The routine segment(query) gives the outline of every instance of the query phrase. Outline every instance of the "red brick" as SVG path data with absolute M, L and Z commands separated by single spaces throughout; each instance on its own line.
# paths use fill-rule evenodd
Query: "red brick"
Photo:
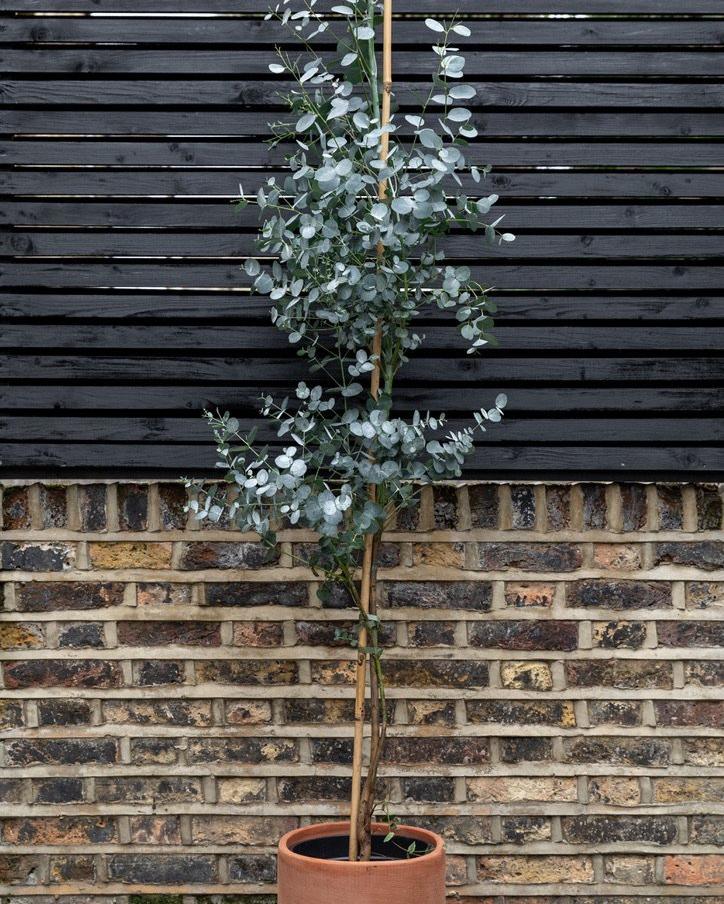
M 19 611 L 28 612 L 48 612 L 56 610 L 86 610 L 123 605 L 124 584 L 117 582 L 37 582 L 33 581 L 21 584 L 16 587 L 16 604 Z
M 717 854 L 699 856 L 682 854 L 664 856 L 664 883 L 671 885 L 694 886 L 719 886 L 724 885 L 724 858 Z
M 531 620 L 473 622 L 469 628 L 469 644 L 474 647 L 529 651 L 534 650 L 552 650 L 571 651 L 576 649 L 578 642 L 578 623 L 573 621 Z
M 657 634 L 659 645 L 667 647 L 713 647 L 724 646 L 724 623 L 711 621 L 706 622 L 664 621 L 657 623 Z
M 724 725 L 724 701 L 680 701 L 658 700 L 654 702 L 657 725 L 664 726 L 706 726 L 717 729 Z
M 530 607 L 544 607 L 549 608 L 552 604 L 555 591 L 555 584 L 551 583 L 531 582 L 505 582 L 505 598 L 506 606 L 519 608 Z
M 5 663 L 3 669 L 6 688 L 55 687 L 113 688 L 123 686 L 123 676 L 119 662 L 95 660 L 30 660 Z
M 244 542 L 193 542 L 185 544 L 181 560 L 180 568 L 186 570 L 223 569 L 257 569 L 270 566 L 277 563 L 279 559 L 279 548 L 272 550 L 260 543 Z
M 136 646 L 192 645 L 197 646 L 216 646 L 220 644 L 220 623 L 203 621 L 144 621 L 119 621 L 117 627 L 118 641 L 122 644 Z
M 569 572 L 578 569 L 582 563 L 582 552 L 579 546 L 566 543 L 524 543 L 518 542 L 502 543 L 477 543 L 477 567 L 490 571 L 504 571 L 512 568 L 540 572 Z
M 30 505 L 30 488 L 26 486 L 4 487 L 2 497 L 2 525 L 4 530 L 26 530 L 31 528 L 32 520 Z
M 483 611 L 489 611 L 492 604 L 492 584 L 488 582 L 466 581 L 408 581 L 404 582 L 384 582 L 384 590 L 387 604 L 391 607 L 409 607 L 425 609 L 453 609 Z

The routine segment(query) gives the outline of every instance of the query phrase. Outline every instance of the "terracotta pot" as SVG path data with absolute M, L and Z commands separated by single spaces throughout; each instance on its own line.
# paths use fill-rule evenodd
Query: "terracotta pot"
M 305 843 L 342 836 L 345 842 L 338 842 L 341 851 L 346 849 L 350 823 L 338 822 L 307 826 L 287 833 L 279 842 L 278 865 L 278 904 L 443 904 L 445 897 L 445 860 L 443 839 L 431 831 L 400 825 L 396 831 L 396 837 L 413 839 L 421 845 L 430 847 L 429 852 L 419 856 L 395 860 L 391 859 L 362 862 L 328 859 L 298 853 L 294 850 Z M 388 830 L 386 824 L 375 824 L 374 835 L 384 837 Z

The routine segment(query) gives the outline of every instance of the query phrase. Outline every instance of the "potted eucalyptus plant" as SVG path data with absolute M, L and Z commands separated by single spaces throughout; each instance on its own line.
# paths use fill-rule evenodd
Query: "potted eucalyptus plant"
M 300 58 L 281 51 L 268 69 L 295 84 L 285 98 L 290 111 L 286 122 L 273 125 L 274 141 L 291 145 L 284 179 L 270 178 L 253 198 L 241 194 L 240 203 L 257 203 L 262 221 L 258 245 L 263 259 L 249 258 L 244 265 L 256 292 L 271 299 L 271 319 L 317 377 L 298 384 L 292 398 L 262 397 L 261 414 L 274 425 L 279 439 L 272 448 L 259 446 L 232 415 L 207 413 L 226 478 L 212 487 L 200 483 L 191 506 L 199 518 L 218 520 L 223 514 L 243 531 L 256 531 L 266 543 L 275 544 L 279 524 L 313 529 L 320 539 L 311 564 L 322 577 L 320 596 L 341 588 L 357 611 L 356 631 L 346 637 L 357 652 L 353 768 L 349 822 L 309 825 L 282 838 L 279 851 L 279 904 L 337 904 L 341 901 L 440 904 L 445 894 L 443 841 L 432 832 L 375 819 L 378 775 L 387 728 L 384 674 L 375 586 L 377 550 L 383 533 L 427 483 L 458 476 L 473 447 L 475 432 L 500 419 L 506 398 L 499 394 L 491 408 L 475 412 L 468 427 L 447 431 L 445 414 L 399 412 L 395 397 L 395 377 L 425 338 L 415 329 L 416 317 L 433 307 L 451 313 L 471 354 L 490 341 L 492 303 L 466 267 L 448 264 L 438 240 L 458 228 L 482 231 L 489 242 L 513 240 L 487 220 L 497 195 L 466 196 L 460 175 L 480 183 L 484 174 L 465 162 L 465 145 L 477 135 L 467 105 L 476 91 L 463 81 L 465 61 L 456 45 L 471 32 L 456 16 L 448 20 L 429 19 L 434 65 L 427 98 L 414 114 L 392 113 L 392 0 L 380 7 L 370 0 L 347 0 L 323 15 L 312 0 L 296 11 L 284 0 L 266 18 L 280 21 L 302 42 Z M 337 52 L 329 60 L 314 50 L 314 38 L 329 29 L 338 36 Z M 383 43 L 379 70 L 376 46 L 381 11 Z M 369 724 L 367 768 L 363 768 L 363 742 Z

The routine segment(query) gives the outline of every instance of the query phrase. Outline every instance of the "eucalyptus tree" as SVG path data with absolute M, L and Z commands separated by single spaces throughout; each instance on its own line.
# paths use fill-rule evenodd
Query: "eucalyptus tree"
M 471 355 L 491 342 L 493 303 L 467 266 L 448 263 L 441 239 L 457 230 L 480 232 L 489 243 L 513 241 L 489 216 L 498 196 L 481 191 L 486 173 L 466 162 L 466 145 L 477 136 L 469 105 L 477 92 L 464 81 L 465 59 L 457 45 L 471 30 L 456 18 L 425 20 L 432 37 L 433 68 L 426 96 L 415 112 L 387 114 L 390 85 L 381 83 L 375 44 L 378 7 L 365 0 L 351 0 L 322 14 L 314 0 L 296 10 L 285 0 L 266 16 L 288 28 L 301 44 L 300 56 L 281 50 L 269 71 L 293 83 L 283 96 L 289 111 L 283 122 L 273 123 L 274 142 L 289 147 L 286 175 L 269 178 L 253 196 L 241 192 L 240 204 L 257 204 L 260 214 L 259 254 L 244 264 L 256 293 L 270 298 L 270 319 L 306 363 L 310 376 L 287 397 L 262 396 L 260 414 L 274 426 L 278 439 L 273 448 L 257 444 L 255 431 L 245 435 L 233 415 L 206 412 L 226 477 L 213 488 L 200 484 L 192 507 L 199 517 L 216 521 L 224 514 L 243 531 L 256 531 L 267 544 L 274 544 L 280 523 L 314 530 L 320 539 L 312 564 L 322 576 L 321 597 L 341 587 L 359 613 L 356 632 L 345 636 L 357 650 L 359 664 L 370 663 L 372 753 L 363 784 L 355 774 L 352 832 L 358 836 L 360 857 L 369 857 L 377 774 L 386 731 L 385 689 L 374 588 L 375 553 L 384 529 L 394 522 L 396 513 L 412 504 L 422 485 L 459 476 L 473 450 L 475 434 L 500 418 L 507 399 L 499 394 L 490 407 L 472 413 L 471 425 L 449 430 L 444 413 L 402 412 L 396 401 L 397 375 L 425 339 L 417 324 L 422 313 L 437 308 L 453 317 Z M 316 48 L 332 35 L 336 35 L 336 53 L 326 56 Z M 366 551 L 369 574 L 360 586 L 358 565 Z M 463 189 L 463 177 L 479 186 L 471 197 Z

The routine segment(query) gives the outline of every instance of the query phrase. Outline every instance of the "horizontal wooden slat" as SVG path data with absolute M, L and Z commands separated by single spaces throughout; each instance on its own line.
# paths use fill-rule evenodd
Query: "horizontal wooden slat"
M 517 141 L 477 141 L 469 149 L 472 159 L 489 163 L 497 171 L 524 166 L 628 167 L 635 169 L 649 169 L 670 166 L 684 168 L 721 166 L 724 158 L 724 143 L 686 140 L 580 142 L 526 139 Z M 183 168 L 204 167 L 226 168 L 237 165 L 238 159 L 249 159 L 249 148 L 232 141 L 182 141 L 176 142 L 117 140 L 111 142 L 99 140 L 14 140 L 0 141 L 0 163 L 35 167 L 45 164 L 56 166 L 177 167 Z M 274 161 L 275 155 L 268 153 L 267 160 Z
M 188 136 L 268 138 L 272 136 L 268 113 L 225 111 L 222 115 L 209 110 L 146 111 L 94 109 L 90 111 L 50 108 L 46 110 L 20 110 L 11 108 L 0 111 L 0 132 L 4 134 L 49 135 L 111 135 Z M 585 136 L 599 138 L 612 136 L 623 137 L 724 137 L 724 114 L 720 111 L 703 113 L 618 111 L 610 112 L 543 112 L 535 110 L 474 113 L 471 120 L 483 138 L 523 136 Z M 411 131 L 407 125 L 401 132 Z
M 509 395 L 508 409 L 511 413 L 530 412 L 542 417 L 550 413 L 582 413 L 603 415 L 609 412 L 680 412 L 690 415 L 693 411 L 718 415 L 721 408 L 721 394 L 718 388 L 641 387 L 595 388 L 519 388 L 510 377 L 489 385 L 490 396 L 476 388 L 400 388 L 398 405 L 400 410 L 423 409 L 471 412 L 501 391 Z M 13 385 L 0 388 L 0 410 L 21 411 L 28 409 L 58 412 L 92 410 L 168 412 L 174 411 L 201 412 L 204 408 L 257 411 L 260 388 L 219 385 L 201 387 L 197 386 L 153 385 L 136 381 L 127 386 L 117 384 L 107 385 Z
M 100 294 L 75 294 L 71 291 L 63 294 L 30 292 L 26 294 L 0 293 L 0 317 L 11 319 L 100 320 L 158 322 L 174 320 L 210 322 L 214 320 L 268 323 L 270 301 L 265 298 L 258 298 L 245 294 L 216 292 L 202 295 L 165 292 L 130 294 L 114 293 Z M 497 289 L 492 294 L 498 305 L 497 321 L 626 321 L 693 321 L 724 318 L 724 296 L 675 296 L 667 293 L 659 297 L 642 296 L 573 294 L 568 296 L 507 294 Z M 689 376 L 697 359 L 689 359 L 681 377 Z M 421 310 L 426 318 L 438 310 L 424 305 Z
M 696 327 L 665 327 L 655 326 L 615 328 L 608 325 L 598 330 L 592 327 L 561 326 L 553 330 L 548 327 L 504 327 L 496 329 L 496 338 L 506 350 L 529 349 L 539 351 L 549 349 L 626 350 L 663 349 L 680 350 L 706 349 L 712 344 L 706 331 Z M 151 336 L 146 326 L 106 325 L 55 325 L 47 331 L 38 329 L 32 324 L 7 324 L 0 337 L 0 347 L 44 348 L 49 346 L 57 348 L 113 349 L 120 348 L 148 348 Z M 283 350 L 289 348 L 287 337 L 271 326 L 177 326 L 164 326 L 159 332 L 158 342 L 164 348 L 197 350 L 205 348 L 261 351 Z M 425 346 L 430 351 L 462 349 L 466 347 L 456 327 L 432 327 L 425 328 Z
M 106 443 L 153 443 L 162 442 L 207 444 L 210 436 L 209 426 L 200 416 L 147 418 L 102 416 L 96 417 L 46 417 L 0 416 L 0 434 L 5 442 L 28 440 L 46 442 L 91 442 L 101 436 Z M 628 442 L 680 443 L 685 435 L 690 442 L 702 441 L 711 444 L 724 440 L 724 424 L 715 418 L 675 418 L 663 420 L 614 418 L 610 419 L 580 418 L 558 420 L 556 428 L 555 443 L 575 443 L 584 435 L 589 443 L 606 443 L 625 435 Z M 530 441 L 532 437 L 547 435 L 551 423 L 544 419 L 523 419 L 507 416 L 502 427 L 488 429 L 482 444 L 486 446 Z M 248 431 L 255 425 L 259 427 L 257 437 L 259 442 L 269 443 L 279 442 L 273 425 L 242 419 L 239 426 L 242 431 Z M 459 419 L 449 423 L 446 429 L 459 430 L 470 421 Z
M 210 44 L 249 46 L 295 44 L 295 37 L 277 21 L 265 21 L 261 18 L 205 18 L 123 17 L 121 29 L 118 19 L 99 17 L 48 17 L 38 18 L 6 18 L 0 22 L 0 31 L 5 41 L 19 43 L 101 43 L 180 44 L 187 45 Z M 722 21 L 703 19 L 682 19 L 673 25 L 668 21 L 624 19 L 619 21 L 613 20 L 544 18 L 534 20 L 492 19 L 479 23 L 466 43 L 475 43 L 498 47 L 502 44 L 515 45 L 623 45 L 627 46 L 658 45 L 721 45 L 724 40 Z M 396 45 L 431 46 L 435 37 L 421 21 L 402 19 L 395 24 Z M 342 27 L 334 25 L 314 40 L 320 46 L 336 44 Z
M 477 15 L 503 13 L 535 14 L 574 13 L 589 15 L 606 13 L 627 15 L 642 14 L 668 14 L 685 15 L 721 13 L 720 0 L 679 0 L 673 10 L 670 0 L 486 0 L 484 7 L 476 0 L 395 0 L 395 13 L 445 12 Z M 86 11 L 96 13 L 142 12 L 159 13 L 199 12 L 206 13 L 255 13 L 264 7 L 259 0 L 57 0 L 0 0 L 0 10 L 7 12 L 59 12 Z M 328 9 L 333 3 L 319 3 L 317 9 Z
M 86 78 L 82 80 L 7 79 L 0 86 L 0 105 L 71 105 L 93 106 L 112 105 L 148 107 L 189 106 L 220 106 L 286 109 L 279 97 L 293 89 L 294 83 L 288 81 L 223 79 L 205 80 L 107 80 Z M 558 81 L 516 82 L 488 82 L 470 81 L 478 95 L 467 104 L 472 109 L 483 109 L 487 107 L 574 108 L 606 107 L 671 109 L 720 108 L 724 100 L 724 84 L 703 82 L 681 83 L 663 81 L 646 83 Z M 394 95 L 402 109 L 424 106 L 429 94 L 428 83 L 400 81 L 394 87 Z
M 0 47 L 0 69 L 7 72 L 46 75 L 52 73 L 99 74 L 103 73 L 174 74 L 185 76 L 191 71 L 197 74 L 223 74 L 231 76 L 268 74 L 269 52 L 245 49 L 243 55 L 234 50 L 205 50 L 194 47 L 181 50 L 165 50 L 106 47 L 77 47 L 62 45 L 48 49 L 40 45 L 31 49 Z M 613 48 L 604 52 L 593 48 L 582 51 L 537 51 L 528 47 L 517 51 L 496 47 L 484 51 L 466 50 L 466 71 L 469 76 L 536 76 L 611 76 L 615 78 L 630 76 L 720 76 L 724 74 L 724 54 L 711 50 L 693 51 L 687 48 L 662 51 Z M 419 54 L 402 48 L 395 48 L 395 71 L 398 77 L 429 72 L 429 66 L 422 67 Z
M 77 197 L 180 198 L 216 198 L 231 201 L 238 197 L 240 181 L 248 194 L 263 180 L 264 175 L 240 169 L 236 171 L 177 172 L 173 171 L 138 171 L 118 172 L 37 170 L 33 171 L 0 171 L 0 190 L 3 194 L 33 197 L 65 197 L 72 203 Z M 724 198 L 724 172 L 692 173 L 564 172 L 533 172 L 493 173 L 477 186 L 470 177 L 463 180 L 463 190 L 470 191 L 472 198 L 481 194 L 498 193 L 501 199 L 496 209 L 503 212 L 509 202 L 517 198 L 542 198 L 549 202 L 551 198 L 648 199 L 671 202 L 672 198 Z M 239 149 L 239 160 L 247 158 L 246 145 Z
M 0 224 L 22 227 L 94 226 L 139 229 L 147 228 L 233 230 L 256 229 L 258 225 L 258 209 L 251 206 L 241 209 L 224 199 L 211 203 L 187 203 L 169 200 L 150 202 L 87 201 L 75 202 L 71 200 L 11 201 L 4 199 L 0 207 Z M 593 231 L 598 230 L 671 230 L 678 231 L 709 228 L 724 228 L 724 206 L 720 204 L 599 204 L 581 203 L 577 205 L 548 203 L 544 199 L 536 203 L 513 203 L 509 197 L 499 203 L 500 212 L 505 212 L 505 227 L 515 231 L 532 227 L 541 231 L 560 229 Z
M 508 447 L 485 445 L 476 447 L 470 458 L 467 473 L 471 476 L 488 476 L 494 479 L 504 479 L 508 476 L 534 473 L 559 475 L 563 471 L 580 475 L 622 474 L 631 479 L 667 474 L 717 470 L 721 465 L 722 448 L 704 446 L 695 448 L 670 446 L 655 447 L 599 446 Z M 148 446 L 137 444 L 94 444 L 94 456 L 90 462 L 84 444 L 11 444 L 0 441 L 0 455 L 5 463 L 6 472 L 13 474 L 15 469 L 35 469 L 43 473 L 72 468 L 82 469 L 83 475 L 96 474 L 105 476 L 112 471 L 142 476 L 144 472 L 194 475 L 200 474 L 216 476 L 212 470 L 217 460 L 209 443 L 189 446 L 163 444 Z
M 501 382 L 554 384 L 566 383 L 582 385 L 612 383 L 634 385 L 657 383 L 711 385 L 724 378 L 724 358 L 709 357 L 636 355 L 629 357 L 543 357 L 536 355 L 517 356 L 505 348 L 505 356 L 478 355 L 444 359 L 416 354 L 400 373 L 398 380 L 400 386 L 457 384 L 463 386 L 485 386 Z M 139 366 L 143 352 L 95 356 L 81 355 L 75 350 L 65 354 L 0 354 L 0 375 L 4 380 L 63 381 L 123 381 L 141 384 L 162 380 L 181 384 L 248 383 L 259 385 L 291 384 L 308 376 L 304 362 L 294 357 L 249 357 L 242 354 L 230 358 L 226 353 L 206 357 L 194 356 L 192 369 L 187 357 L 164 354 L 148 357 L 145 369 Z
M 0 263 L 0 287 L 34 287 L 136 288 L 241 289 L 249 283 L 239 263 L 179 262 L 141 264 L 117 260 L 109 263 L 81 262 L 72 259 L 52 263 L 44 262 Z M 487 265 L 470 267 L 473 278 L 498 288 L 548 291 L 576 289 L 651 289 L 684 292 L 724 287 L 724 267 L 685 264 L 652 266 L 625 264 L 614 267 L 602 265 L 579 266 L 553 263 L 549 266 L 531 265 L 505 265 L 492 258 Z
M 395 91 L 402 110 L 420 103 L 433 61 L 424 15 L 460 9 L 476 20 L 466 48 L 467 72 L 479 89 L 474 119 L 482 135 L 468 149 L 468 161 L 496 167 L 481 187 L 464 175 L 463 190 L 472 196 L 497 192 L 506 228 L 519 233 L 516 244 L 490 249 L 476 236 L 460 233 L 443 243 L 458 260 L 471 260 L 475 277 L 496 287 L 498 348 L 470 358 L 450 320 L 427 306 L 419 319 L 428 340 L 399 376 L 399 410 L 447 408 L 457 423 L 502 391 L 511 399 L 505 424 L 481 441 L 468 474 L 488 475 L 693 474 L 723 470 L 720 386 L 724 372 L 718 329 L 724 310 L 723 201 L 724 187 L 724 8 L 715 0 L 559 0 L 395 0 Z M 199 410 L 212 405 L 253 416 L 262 387 L 280 393 L 306 374 L 305 364 L 268 322 L 269 301 L 252 296 L 240 263 L 252 251 L 258 211 L 232 206 L 240 182 L 251 193 L 273 172 L 283 174 L 286 146 L 265 146 L 270 121 L 283 117 L 276 93 L 288 86 L 267 71 L 274 43 L 294 41 L 277 23 L 263 23 L 257 0 L 0 0 L 0 10 L 51 13 L 0 17 L 0 68 L 7 75 L 0 90 L 0 257 L 0 315 L 4 320 L 0 361 L 0 454 L 3 470 L 169 473 L 210 471 L 216 458 Z M 316 43 L 328 57 L 336 25 Z
M 482 257 L 510 259 L 529 258 L 541 259 L 552 258 L 610 259 L 645 258 L 649 260 L 720 258 L 724 263 L 724 239 L 722 235 L 593 235 L 585 234 L 553 235 L 519 235 L 514 243 L 488 244 L 481 233 L 473 234 L 458 234 L 439 240 L 437 246 L 454 258 L 476 260 Z M 161 233 L 150 236 L 145 232 L 126 233 L 91 231 L 48 232 L 15 230 L 0 232 L 0 256 L 137 256 L 197 256 L 220 257 L 253 256 L 258 253 L 255 234 L 212 233 L 206 232 L 195 234 Z

